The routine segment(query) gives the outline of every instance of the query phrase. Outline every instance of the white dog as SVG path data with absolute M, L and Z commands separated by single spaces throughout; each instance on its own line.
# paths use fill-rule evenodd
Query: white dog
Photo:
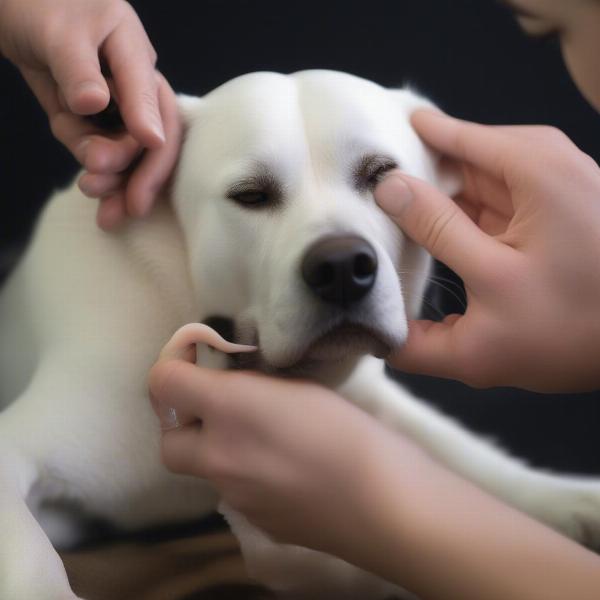
M 66 499 L 80 504 L 87 511 L 128 529 L 198 517 L 215 509 L 216 496 L 205 481 L 168 473 L 159 461 L 159 427 L 147 397 L 147 375 L 162 346 L 181 325 L 218 316 L 233 322 L 236 341 L 259 345 L 260 357 L 255 366 L 271 372 L 300 373 L 327 381 L 348 399 L 417 442 L 440 462 L 498 497 L 578 540 L 600 528 L 600 482 L 539 473 L 516 461 L 423 404 L 384 376 L 382 356 L 406 340 L 407 318 L 418 314 L 430 263 L 429 257 L 402 235 L 373 202 L 372 189 L 384 171 L 396 167 L 445 188 L 447 182 L 409 124 L 410 111 L 427 103 L 408 91 L 387 89 L 350 75 L 320 70 L 289 75 L 258 73 L 237 78 L 202 98 L 181 97 L 181 109 L 187 124 L 187 135 L 171 197 L 147 219 L 108 235 L 94 225 L 95 206 L 73 186 L 55 195 L 45 209 L 28 251 L 0 296 L 0 455 L 0 599 L 5 600 L 65 600 L 75 598 L 53 544 L 66 543 L 70 528 L 45 518 L 47 501 Z M 378 599 L 407 593 L 340 560 L 300 548 L 278 547 L 236 514 L 227 515 L 242 546 L 250 573 L 284 595 L 305 598 Z M 226 365 L 225 354 L 212 354 L 211 364 Z

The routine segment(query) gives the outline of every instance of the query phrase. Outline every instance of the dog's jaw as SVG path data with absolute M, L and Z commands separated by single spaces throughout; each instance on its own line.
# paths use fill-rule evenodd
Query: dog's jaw
M 226 339 L 240 343 L 256 345 L 260 349 L 256 352 L 245 354 L 232 354 L 227 356 L 229 368 L 253 370 L 276 376 L 290 378 L 304 378 L 318 381 L 332 387 L 338 385 L 347 378 L 363 356 L 370 354 L 383 359 L 391 350 L 395 342 L 393 338 L 368 327 L 359 324 L 343 321 L 329 328 L 298 346 L 295 352 L 277 360 L 269 360 L 268 353 L 261 349 L 261 342 L 258 330 L 255 326 L 222 316 L 212 315 L 202 321 L 215 329 Z

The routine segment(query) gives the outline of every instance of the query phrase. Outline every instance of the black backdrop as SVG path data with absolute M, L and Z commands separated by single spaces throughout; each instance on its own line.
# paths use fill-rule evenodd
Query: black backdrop
M 600 160 L 600 117 L 587 105 L 568 77 L 555 42 L 528 39 L 520 33 L 509 13 L 494 0 L 350 0 L 329 2 L 258 0 L 139 0 L 134 3 L 159 54 L 159 66 L 176 90 L 200 94 L 241 73 L 258 70 L 292 71 L 309 68 L 331 68 L 351 72 L 393 87 L 408 82 L 438 102 L 446 110 L 458 116 L 490 123 L 547 123 L 560 127 L 585 151 Z M 513 452 L 542 467 L 585 473 L 600 473 L 600 445 L 597 432 L 600 421 L 600 394 L 545 396 L 507 389 L 475 391 L 459 384 L 420 377 L 399 376 L 423 396 L 477 430 L 494 437 Z M 0 176 L 0 275 L 27 235 L 40 207 L 52 189 L 66 183 L 77 170 L 73 159 L 51 138 L 44 115 L 16 72 L 8 63 L 0 61 Z M 443 310 L 451 309 L 452 297 L 436 289 L 434 299 Z M 557 336 L 568 323 L 567 315 L 557 325 Z

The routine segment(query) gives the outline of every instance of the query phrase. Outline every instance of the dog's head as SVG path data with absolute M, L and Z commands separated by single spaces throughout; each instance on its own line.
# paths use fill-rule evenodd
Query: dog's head
M 431 259 L 404 236 L 373 201 L 373 188 L 386 171 L 398 167 L 408 173 L 439 184 L 435 161 L 410 126 L 409 117 L 414 108 L 428 104 L 408 90 L 389 90 L 351 75 L 328 71 L 306 71 L 287 76 L 273 73 L 253 73 L 230 81 L 203 98 L 180 98 L 188 129 L 173 192 L 175 210 L 183 230 L 190 258 L 191 274 L 202 318 L 217 315 L 234 321 L 237 341 L 259 345 L 262 369 L 284 370 L 349 360 L 366 353 L 382 356 L 403 343 L 407 334 L 407 317 L 415 316 L 420 306 Z

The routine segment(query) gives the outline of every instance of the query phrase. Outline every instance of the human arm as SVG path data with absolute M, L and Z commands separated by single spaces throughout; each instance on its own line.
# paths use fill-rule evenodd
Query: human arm
M 0 5 L 0 53 L 15 64 L 47 113 L 52 131 L 88 172 L 79 180 L 83 192 L 102 199 L 98 213 L 98 223 L 105 228 L 111 228 L 122 222 L 126 215 L 141 216 L 148 212 L 160 189 L 169 177 L 178 155 L 181 135 L 175 97 L 166 80 L 155 71 L 156 54 L 134 10 L 123 0 L 1 0 Z M 126 128 L 125 132 L 108 134 L 82 117 L 100 112 L 107 107 L 111 92 L 116 99 Z M 101 62 L 110 69 L 112 90 L 101 69 Z
M 506 600 L 550 600 L 569 597 L 585 600 L 595 598 L 600 585 L 600 558 L 500 502 L 438 465 L 410 440 L 391 431 L 336 394 L 311 382 L 275 379 L 254 373 L 216 371 L 192 365 L 193 353 L 165 353 L 151 371 L 150 390 L 156 412 L 163 417 L 162 453 L 164 464 L 174 472 L 206 478 L 213 482 L 229 506 L 247 516 L 250 521 L 282 543 L 296 544 L 333 554 L 397 583 L 430 600 Z M 179 421 L 173 422 L 173 408 Z
M 600 170 L 594 161 L 575 147 L 562 132 L 546 127 L 492 127 L 469 123 L 429 111 L 420 111 L 413 116 L 413 124 L 426 143 L 452 160 L 461 171 L 465 187 L 454 201 L 429 184 L 395 171 L 374 190 L 377 202 L 409 237 L 425 247 L 431 254 L 449 266 L 463 279 L 469 303 L 464 316 L 451 315 L 442 322 L 411 321 L 408 342 L 389 357 L 390 364 L 401 370 L 457 379 L 480 388 L 496 385 L 514 386 L 537 391 L 580 391 L 600 388 L 600 272 L 596 265 L 600 250 Z

